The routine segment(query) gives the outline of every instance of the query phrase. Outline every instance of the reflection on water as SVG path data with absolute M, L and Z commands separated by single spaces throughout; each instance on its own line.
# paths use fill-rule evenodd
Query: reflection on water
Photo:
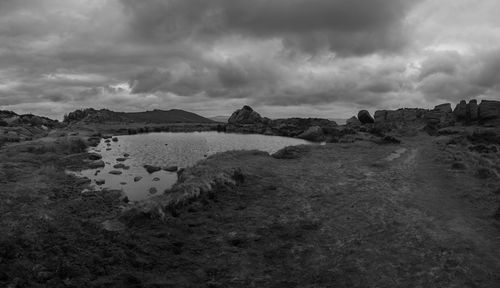
M 220 152 L 235 150 L 259 150 L 273 153 L 286 146 L 310 143 L 303 140 L 276 136 L 232 134 L 214 132 L 168 133 L 158 133 L 118 136 L 118 142 L 111 141 L 107 143 L 103 139 L 98 146 L 89 150 L 102 154 L 105 168 L 85 170 L 77 174 L 90 178 L 97 189 L 122 189 L 131 201 L 135 201 L 159 194 L 172 186 L 177 180 L 177 172 L 158 171 L 150 174 L 144 169 L 143 165 L 150 165 L 162 167 L 178 166 L 180 168 L 190 166 L 210 155 Z M 116 165 L 121 163 L 126 167 L 112 168 Z M 109 174 L 113 171 L 120 171 L 119 175 Z M 102 185 L 96 184 L 103 181 Z

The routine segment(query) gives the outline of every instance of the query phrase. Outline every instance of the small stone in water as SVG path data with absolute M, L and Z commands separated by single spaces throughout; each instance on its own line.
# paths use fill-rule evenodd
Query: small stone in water
M 157 193 L 157 189 L 153 187 L 149 189 L 149 193 L 152 194 L 156 194 Z
M 139 176 L 135 176 L 137 177 L 134 177 L 134 182 L 136 182 L 140 181 L 143 177 Z
M 170 172 L 175 172 L 179 169 L 178 168 L 177 166 L 170 166 L 166 167 L 163 167 L 163 170 Z
M 125 165 L 121 163 L 114 165 L 113 168 L 118 169 L 125 169 L 126 165 Z
M 120 175 L 123 173 L 121 171 L 113 170 L 114 171 L 110 171 L 109 174 L 116 175 Z
M 131 155 L 127 153 L 124 153 L 123 156 L 125 157 L 129 157 Z
M 101 185 L 105 184 L 105 180 L 101 179 L 100 180 L 96 180 L 96 184 L 100 186 Z
M 126 158 L 117 158 L 116 161 L 121 162 L 123 162 L 127 160 Z
M 126 185 L 128 183 L 126 182 L 120 182 L 120 185 Z
M 160 181 L 160 178 L 156 177 L 152 179 L 154 180 L 152 181 Z

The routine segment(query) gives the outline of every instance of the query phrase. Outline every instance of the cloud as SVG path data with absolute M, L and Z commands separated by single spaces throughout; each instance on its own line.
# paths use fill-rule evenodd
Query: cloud
M 229 114 L 241 105 L 249 104 L 262 111 L 281 116 L 333 116 L 349 117 L 359 109 L 371 109 L 409 107 L 431 107 L 439 102 L 475 98 L 498 99 L 500 91 L 500 23 L 496 12 L 500 7 L 500 2 L 493 0 L 476 1 L 470 0 L 251 0 L 144 0 L 0 0 L 0 109 L 34 110 L 46 116 L 61 117 L 65 111 L 88 106 L 128 111 L 161 108 L 182 108 L 208 115 Z
M 420 1 L 398 0 L 374 0 L 370 1 L 356 0 L 256 0 L 252 1 L 240 0 L 218 0 L 210 1 L 196 0 L 144 1 L 122 0 L 125 9 L 131 18 L 130 23 L 134 37 L 143 41 L 159 42 L 164 41 L 178 41 L 185 38 L 195 38 L 200 41 L 215 41 L 220 37 L 234 34 L 259 39 L 280 38 L 288 48 L 315 53 L 326 49 L 341 54 L 349 55 L 370 54 L 378 51 L 393 52 L 402 49 L 408 41 L 406 26 L 403 20 L 410 8 Z

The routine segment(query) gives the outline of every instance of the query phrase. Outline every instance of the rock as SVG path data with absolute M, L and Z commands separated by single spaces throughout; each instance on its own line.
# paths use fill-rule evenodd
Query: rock
M 150 174 L 161 170 L 161 167 L 149 165 L 144 165 L 143 167 L 145 168 L 148 173 L 150 173 Z
M 483 100 L 480 104 L 478 108 L 478 119 L 483 122 L 489 120 L 496 119 L 500 118 L 500 101 Z
M 127 158 L 117 158 L 116 161 L 121 162 L 123 162 L 127 160 Z
M 353 128 L 361 126 L 361 123 L 356 116 L 354 116 L 352 117 L 346 121 L 346 125 Z M 379 112 L 378 110 L 377 112 Z
M 99 185 L 100 186 L 105 184 L 105 180 L 104 179 L 100 179 L 95 181 L 97 185 Z
M 452 108 L 450 103 L 445 103 L 443 104 L 437 105 L 433 110 L 445 113 L 453 113 Z
M 459 104 L 458 103 L 453 111 L 453 113 L 458 121 L 466 121 L 467 119 L 467 105 L 466 101 L 462 100 Z
M 299 138 L 310 141 L 316 142 L 320 142 L 325 140 L 325 136 L 322 128 L 318 126 L 312 126 L 304 132 L 297 137 Z
M 127 166 L 125 164 L 121 163 L 114 165 L 113 168 L 118 169 L 123 169 Z
M 367 110 L 362 110 L 358 112 L 358 120 L 363 124 L 368 124 L 376 122 L 374 120 L 374 119 Z
M 114 142 L 118 142 L 118 138 L 117 137 L 113 137 L 112 140 Z
M 386 110 L 377 110 L 374 115 L 374 122 L 376 123 L 380 123 L 385 121 L 386 120 L 387 112 Z
M 122 155 L 126 158 L 130 156 L 130 154 L 126 153 L 125 153 Z
M 478 119 L 478 108 L 477 101 L 475 100 L 471 100 L 467 105 L 467 119 L 470 121 L 477 121 Z
M 111 141 L 112 140 L 106 139 L 104 142 L 109 144 Z
M 149 193 L 152 194 L 156 194 L 158 192 L 157 188 L 156 188 L 153 187 L 149 189 Z
M 249 106 L 245 105 L 243 108 L 236 111 L 232 114 L 228 121 L 228 123 L 233 124 L 254 124 L 261 123 L 263 122 L 263 118 Z
M 122 173 L 122 172 L 117 170 L 113 170 L 109 172 L 109 174 L 116 175 L 121 175 Z
M 156 182 L 161 180 L 160 179 L 160 178 L 156 177 L 151 180 Z
M 105 167 L 105 162 L 102 160 L 97 160 L 99 161 L 94 161 L 89 163 L 87 168 L 94 169 Z
M 107 148 L 106 151 L 108 151 L 113 150 L 111 148 Z
M 428 127 L 433 130 L 436 130 L 437 134 L 437 129 L 446 127 L 453 126 L 455 122 L 455 117 L 452 112 L 450 103 L 447 103 L 436 106 L 433 110 L 429 111 L 424 114 L 424 119 Z
M 178 166 L 166 166 L 168 167 L 163 167 L 162 169 L 168 172 L 176 172 L 178 170 Z
M 140 181 L 143 177 L 139 176 L 135 176 L 137 177 L 134 177 L 134 182 L 136 182 Z
M 103 157 L 99 154 L 95 153 L 89 153 L 88 155 L 88 159 L 91 160 L 101 160 L 102 158 Z

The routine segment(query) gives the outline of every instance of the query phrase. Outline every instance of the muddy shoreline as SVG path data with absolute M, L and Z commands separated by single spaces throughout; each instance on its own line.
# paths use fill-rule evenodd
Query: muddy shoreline
M 80 193 L 89 185 L 87 181 L 65 174 L 63 170 L 84 168 L 88 157 L 76 138 L 93 136 L 81 131 L 76 136 L 54 137 L 53 141 L 29 142 L 5 146 L 0 151 L 0 180 L 2 222 L 0 234 L 0 285 L 7 287 L 364 287 L 450 287 L 497 287 L 500 281 L 496 272 L 500 267 L 499 243 L 500 229 L 496 216 L 499 200 L 499 156 L 491 147 L 500 145 L 489 138 L 455 135 L 432 137 L 422 134 L 412 137 L 401 137 L 403 143 L 380 145 L 362 138 L 354 143 L 328 144 L 324 146 L 288 149 L 275 157 L 259 152 L 231 152 L 215 155 L 186 170 L 171 193 L 137 205 L 126 203 L 120 193 L 113 191 Z

